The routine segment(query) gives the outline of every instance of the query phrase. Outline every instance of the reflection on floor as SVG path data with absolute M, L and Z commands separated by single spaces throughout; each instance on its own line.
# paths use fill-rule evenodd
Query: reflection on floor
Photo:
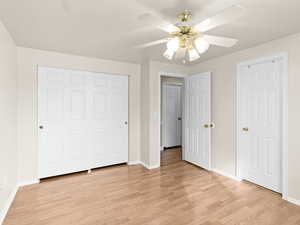
M 300 208 L 281 199 L 280 195 L 249 183 L 236 181 L 202 169 L 180 160 L 180 149 L 170 149 L 162 153 L 162 167 L 158 169 L 148 170 L 139 165 L 133 166 L 122 165 L 95 170 L 90 174 L 80 174 L 56 178 L 43 183 L 25 187 L 20 189 L 3 225 L 238 225 L 300 225 Z
M 166 149 L 163 151 L 161 151 L 161 166 L 165 166 L 170 164 L 180 162 L 182 159 L 182 155 L 181 157 L 182 152 L 181 147 L 179 147 L 175 148 Z

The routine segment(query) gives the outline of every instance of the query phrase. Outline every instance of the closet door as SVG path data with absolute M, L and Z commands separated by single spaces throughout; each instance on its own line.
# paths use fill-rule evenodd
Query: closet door
M 89 168 L 88 140 L 87 131 L 88 127 L 87 120 L 87 100 L 88 96 L 87 89 L 88 78 L 80 72 L 48 68 L 39 68 L 38 72 L 39 76 L 38 110 L 39 138 L 39 177 L 41 178 L 69 173 L 84 170 Z
M 49 68 L 39 68 L 38 120 L 39 132 L 39 178 L 43 178 L 53 176 L 86 170 L 92 168 L 121 163 L 128 161 L 128 77 L 78 71 Z
M 258 61 L 248 65 L 246 64 L 239 67 L 238 87 L 238 136 L 239 174 L 242 178 L 277 192 L 281 192 L 281 163 L 282 153 L 281 149 L 282 105 L 282 74 L 283 68 L 282 60 L 275 57 Z
M 90 90 L 91 100 L 91 115 L 90 119 L 92 139 L 91 166 L 93 168 L 110 165 L 127 162 L 128 160 L 128 76 L 115 76 L 95 73 L 91 75 L 91 86 Z

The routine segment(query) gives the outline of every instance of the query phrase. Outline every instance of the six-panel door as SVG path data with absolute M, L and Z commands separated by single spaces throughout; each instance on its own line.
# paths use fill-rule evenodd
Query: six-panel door
M 184 148 L 184 158 L 185 160 L 203 168 L 210 170 L 211 138 L 211 73 L 203 73 L 202 74 L 192 75 L 185 78 L 185 110 L 184 114 L 185 122 L 185 132 L 184 136 L 185 141 Z
M 239 155 L 239 173 L 242 178 L 250 181 L 275 191 L 281 192 L 281 161 L 282 155 L 281 146 L 282 112 L 282 91 L 281 87 L 282 81 L 282 61 L 279 59 L 269 59 L 249 65 L 244 65 L 240 67 L 238 91 L 239 94 L 238 111 L 239 118 L 238 123 L 238 131 L 239 139 L 238 143 Z

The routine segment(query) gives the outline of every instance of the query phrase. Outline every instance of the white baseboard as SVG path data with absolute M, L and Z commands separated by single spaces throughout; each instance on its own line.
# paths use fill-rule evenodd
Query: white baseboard
M 149 165 L 142 162 L 141 161 L 141 165 L 142 165 L 146 168 L 150 170 L 153 169 L 155 169 L 160 167 L 160 165 L 150 166 Z
M 38 180 L 27 181 L 23 182 L 19 182 L 18 185 L 18 187 L 21 187 L 30 185 L 40 183 L 40 180 L 36 179 Z
M 150 170 L 153 169 L 159 168 L 160 166 L 161 165 L 150 166 L 146 164 L 141 161 L 133 161 L 126 163 L 129 165 L 141 165 L 146 168 Z
M 15 197 L 18 190 L 18 186 L 16 186 L 11 193 L 6 204 L 5 205 L 3 209 L 0 213 L 0 225 L 3 224 L 5 218 L 13 202 Z
M 160 165 L 155 165 L 153 166 L 149 166 L 146 168 L 150 169 L 153 169 L 160 168 Z
M 140 165 L 142 163 L 139 161 L 131 161 L 126 164 L 128 165 Z
M 296 205 L 300 206 L 300 200 L 298 200 L 293 198 L 287 197 L 287 201 Z
M 241 181 L 243 180 L 238 177 L 232 175 L 228 173 L 221 171 L 217 169 L 212 169 L 212 171 L 219 174 L 235 180 L 237 181 Z

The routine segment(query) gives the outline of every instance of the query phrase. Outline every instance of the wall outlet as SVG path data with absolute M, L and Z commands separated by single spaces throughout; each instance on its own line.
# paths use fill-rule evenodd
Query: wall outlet
M 6 187 L 7 183 L 7 178 L 8 177 L 4 176 L 0 179 L 0 190 L 2 190 Z

